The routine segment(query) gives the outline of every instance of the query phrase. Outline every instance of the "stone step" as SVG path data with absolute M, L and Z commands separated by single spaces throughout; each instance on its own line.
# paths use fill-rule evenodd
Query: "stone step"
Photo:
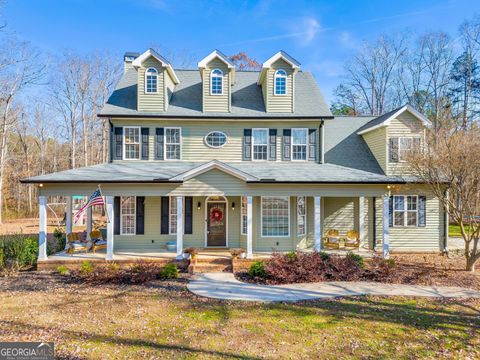
M 231 272 L 233 268 L 231 259 L 221 259 L 221 261 L 217 261 L 220 259 L 213 259 L 215 260 L 208 261 L 198 260 L 195 262 L 191 262 L 188 268 L 189 272 L 192 273 L 215 272 L 222 272 L 229 271 Z

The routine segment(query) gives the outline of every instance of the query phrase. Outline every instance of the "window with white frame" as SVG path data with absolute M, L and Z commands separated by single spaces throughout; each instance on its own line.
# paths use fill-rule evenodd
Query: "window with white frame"
M 243 235 L 247 235 L 247 223 L 248 219 L 247 214 L 247 197 L 242 197 L 241 200 L 241 234 Z
M 307 160 L 308 142 L 308 129 L 295 128 L 291 129 L 292 139 L 291 144 L 292 142 L 292 160 Z
M 219 69 L 215 69 L 211 71 L 211 75 L 210 90 L 211 95 L 222 95 L 223 93 L 223 72 Z
M 393 226 L 417 226 L 418 220 L 418 196 L 414 195 L 400 196 L 395 195 L 393 198 Z
M 169 211 L 169 233 L 172 234 L 176 234 L 177 232 L 177 197 L 173 196 L 169 198 L 170 202 Z
M 306 234 L 306 197 L 304 196 L 298 196 L 297 199 L 297 234 L 298 236 L 302 236 Z
M 286 95 L 287 75 L 286 71 L 282 69 L 280 69 L 275 72 L 274 79 L 274 95 Z
M 166 127 L 165 130 L 165 159 L 170 160 L 180 160 L 181 156 L 181 128 L 170 128 Z
M 252 129 L 252 160 L 268 160 L 268 129 Z
M 394 137 L 390 138 L 389 143 L 389 147 L 390 157 L 389 155 L 390 162 L 403 162 L 407 161 L 410 152 L 415 149 L 419 149 L 421 145 L 421 138 L 417 136 L 411 137 Z
M 140 159 L 140 127 L 123 127 L 124 135 L 124 142 L 123 140 L 124 148 L 124 159 L 131 160 L 136 159 L 136 160 Z
M 121 235 L 135 235 L 136 231 L 136 200 L 135 196 L 126 196 L 120 198 L 121 205 L 120 208 L 120 219 L 121 223 L 120 225 L 121 231 Z
M 157 93 L 158 91 L 158 71 L 154 68 L 148 68 L 145 73 L 145 92 L 148 94 L 153 93 Z
M 262 237 L 288 237 L 290 233 L 289 220 L 290 220 L 289 207 L 289 197 L 272 197 L 261 197 L 262 232 Z

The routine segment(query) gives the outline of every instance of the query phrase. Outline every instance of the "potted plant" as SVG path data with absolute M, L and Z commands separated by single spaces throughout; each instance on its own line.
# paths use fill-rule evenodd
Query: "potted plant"
M 189 259 L 192 261 L 194 261 L 196 258 L 199 252 L 198 249 L 191 247 L 184 249 L 184 254 L 188 255 L 185 257 Z
M 245 258 L 245 250 L 241 248 L 233 248 L 235 249 L 231 249 L 231 255 L 233 259 Z

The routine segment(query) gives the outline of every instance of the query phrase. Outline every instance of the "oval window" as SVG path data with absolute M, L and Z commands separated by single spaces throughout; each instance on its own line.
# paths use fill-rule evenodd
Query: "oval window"
M 212 131 L 206 135 L 205 140 L 206 144 L 210 147 L 215 148 L 219 148 L 224 146 L 227 142 L 227 137 L 225 133 L 218 131 Z

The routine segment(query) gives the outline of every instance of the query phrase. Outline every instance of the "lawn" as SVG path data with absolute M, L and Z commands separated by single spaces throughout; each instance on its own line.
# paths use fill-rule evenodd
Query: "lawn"
M 186 290 L 184 279 L 166 282 L 157 281 L 141 286 L 94 286 L 66 283 L 60 276 L 30 272 L 16 277 L 0 278 L 0 337 L 3 341 L 26 340 L 54 341 L 58 354 L 65 358 L 263 358 L 267 359 L 290 358 L 480 358 L 480 300 L 445 301 L 426 299 L 367 297 L 351 298 L 328 301 L 316 301 L 293 304 L 270 304 L 227 302 L 196 297 Z
M 449 236 L 452 237 L 462 237 L 461 231 L 460 230 L 460 226 L 458 225 L 449 225 Z M 469 229 L 469 225 L 466 225 L 465 228 L 466 231 L 470 230 Z

